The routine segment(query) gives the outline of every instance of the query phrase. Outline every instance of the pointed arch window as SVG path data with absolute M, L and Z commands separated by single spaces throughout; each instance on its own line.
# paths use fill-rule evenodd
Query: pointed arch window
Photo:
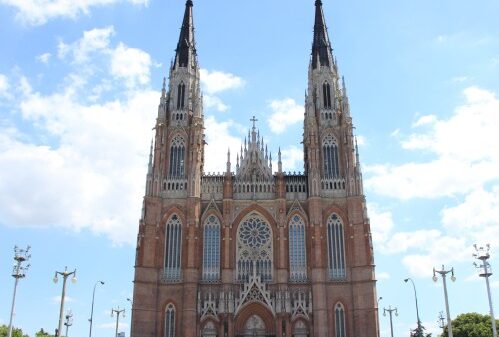
M 269 224 L 257 213 L 252 213 L 242 221 L 237 230 L 236 265 L 236 273 L 237 281 L 247 282 L 254 272 L 259 276 L 263 282 L 268 282 L 272 281 L 273 275 L 273 253 L 272 230 Z
M 342 222 L 340 218 L 337 214 L 332 214 L 328 220 L 327 226 L 328 246 L 328 270 L 329 276 L 331 280 L 341 280 L 346 278 L 344 237 L 344 227 Z
M 177 91 L 177 109 L 184 109 L 185 103 L 185 88 L 186 88 L 184 83 L 180 83 L 178 86 Z
M 345 312 L 344 307 L 340 304 L 342 303 L 338 303 L 335 308 L 335 321 L 336 333 L 336 337 L 346 337 L 345 318 Z
M 220 224 L 219 220 L 216 216 L 212 215 L 207 218 L 207 219 L 204 225 L 203 256 L 203 281 L 216 281 L 220 279 Z
M 323 83 L 323 98 L 324 108 L 327 109 L 331 109 L 332 105 L 331 104 L 331 90 L 330 85 L 327 81 Z
M 181 280 L 181 254 L 182 246 L 181 248 L 182 236 L 182 225 L 179 217 L 174 213 L 167 222 L 165 232 L 165 247 L 164 270 L 164 275 L 163 279 L 167 282 L 175 282 Z
M 175 307 L 171 303 L 166 307 L 165 314 L 165 330 L 164 337 L 175 337 Z
M 324 174 L 326 178 L 339 178 L 339 163 L 338 148 L 338 144 L 336 139 L 330 135 L 329 135 L 324 138 L 323 143 L 323 152 L 324 170 Z
M 293 281 L 306 281 L 307 277 L 306 251 L 305 230 L 305 225 L 303 220 L 299 215 L 294 215 L 291 220 L 289 224 L 289 253 L 290 275 L 290 279 Z
M 172 142 L 170 154 L 170 164 L 169 177 L 176 179 L 184 177 L 185 163 L 185 143 L 183 137 L 176 136 Z

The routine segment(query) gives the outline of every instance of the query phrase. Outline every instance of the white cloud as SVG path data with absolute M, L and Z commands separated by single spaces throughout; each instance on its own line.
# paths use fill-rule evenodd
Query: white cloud
M 204 107 L 208 109 L 213 108 L 221 112 L 226 112 L 228 109 L 228 107 L 219 97 L 206 94 L 207 95 L 203 95 L 203 99 Z
M 283 171 L 287 172 L 292 171 L 303 171 L 303 159 L 304 157 L 302 149 L 296 146 L 292 145 L 287 148 L 282 149 L 282 161 Z
M 113 322 L 105 323 L 97 325 L 101 328 L 106 329 L 115 329 L 116 327 L 116 323 L 115 321 Z M 120 319 L 119 324 L 118 331 L 125 331 L 128 329 L 129 325 L 121 320 Z M 106 314 L 109 315 L 109 313 Z
M 367 145 L 367 140 L 365 136 L 361 135 L 357 135 L 356 138 L 358 147 L 359 146 L 363 146 Z
M 52 302 L 56 303 L 60 303 L 61 301 L 61 295 L 59 295 L 51 298 Z M 65 298 L 65 303 L 68 303 L 75 302 L 75 299 L 66 295 Z M 68 281 L 69 283 L 69 280 Z
M 0 74 L 0 97 L 3 96 L 7 96 L 9 87 L 10 87 L 9 82 L 7 76 Z
M 39 62 L 46 64 L 48 64 L 51 56 L 51 54 L 47 52 L 37 56 L 36 59 Z
M 391 278 L 390 274 L 386 272 L 378 272 L 380 273 L 376 273 L 376 276 L 377 280 L 386 280 Z
M 374 243 L 382 246 L 386 243 L 389 238 L 389 236 L 394 227 L 392 213 L 388 211 L 384 211 L 380 210 L 378 205 L 369 203 L 367 207 L 370 220 L 370 225 L 373 239 Z
M 245 85 L 245 81 L 241 78 L 233 74 L 220 71 L 210 71 L 206 69 L 200 69 L 201 82 L 203 87 L 203 91 L 209 94 L 214 94 L 233 89 L 241 88 Z
M 434 116 L 424 116 L 417 121 L 414 126 L 419 127 L 424 126 L 424 131 L 413 134 L 407 138 L 402 140 L 402 148 L 409 150 L 415 150 L 428 152 L 436 156 L 434 160 L 417 163 L 407 163 L 399 165 L 379 165 L 367 167 L 365 172 L 370 174 L 365 183 L 366 188 L 380 194 L 404 200 L 414 198 L 435 198 L 445 196 L 463 195 L 478 188 L 484 184 L 499 178 L 499 151 L 490 151 L 499 147 L 499 139 L 496 135 L 499 125 L 499 101 L 493 92 L 474 87 L 469 87 L 463 91 L 467 102 L 456 109 L 454 114 L 449 119 L 441 120 Z
M 76 63 L 82 63 L 87 61 L 92 54 L 92 53 L 100 51 L 106 51 L 110 43 L 110 39 L 115 33 L 114 26 L 110 26 L 103 28 L 97 28 L 86 31 L 84 31 L 82 38 L 68 45 L 61 40 L 58 46 L 58 58 L 65 58 L 70 53 L 72 57 L 72 60 Z
M 236 159 L 235 161 L 236 154 L 239 149 L 241 143 L 240 139 L 230 134 L 230 129 L 236 126 L 233 121 L 228 121 L 220 122 L 216 120 L 214 116 L 209 116 L 205 119 L 206 139 L 207 144 L 205 147 L 205 160 L 204 172 L 226 172 L 227 155 L 227 151 L 230 147 L 231 155 L 231 163 L 235 166 Z
M 279 134 L 283 133 L 286 129 L 288 127 L 299 122 L 303 121 L 304 109 L 302 105 L 297 104 L 295 100 L 290 98 L 286 98 L 281 100 L 274 100 L 270 102 L 269 106 L 272 111 L 272 113 L 268 120 L 269 126 L 272 132 Z
M 111 27 L 84 32 L 82 38 L 73 43 L 65 44 L 61 56 L 68 60 L 71 71 L 56 87 L 60 89 L 44 94 L 32 88 L 27 78 L 21 76 L 16 85 L 14 111 L 23 117 L 23 123 L 30 124 L 37 132 L 26 135 L 17 128 L 14 119 L 9 128 L 0 126 L 0 181 L 0 211 L 2 223 L 12 226 L 51 227 L 67 228 L 75 231 L 86 230 L 107 236 L 116 244 L 134 242 L 144 188 L 149 142 L 160 93 L 148 89 L 149 79 L 143 67 L 132 67 L 129 73 L 122 73 L 110 67 L 115 50 L 131 50 L 131 54 L 144 56 L 145 52 L 119 45 L 114 50 L 110 44 L 110 37 L 115 30 Z M 144 85 L 140 88 L 126 88 L 127 81 L 115 81 L 111 88 L 108 83 L 118 74 Z M 101 99 L 100 93 L 110 89 L 116 94 L 114 99 Z M 99 76 L 83 70 L 88 64 L 100 69 Z
M 121 78 L 125 80 L 128 87 L 134 87 L 138 84 L 143 85 L 148 84 L 150 80 L 150 68 L 152 64 L 151 58 L 149 54 L 139 49 L 126 47 L 123 43 L 120 43 L 116 49 L 112 52 L 111 67 L 111 73 L 118 78 Z
M 65 0 L 0 0 L 0 4 L 7 5 L 16 8 L 16 19 L 23 23 L 33 25 L 41 25 L 52 19 L 59 18 L 68 18 L 75 19 L 82 14 L 89 15 L 92 7 L 98 7 L 123 2 L 127 2 L 136 5 L 148 5 L 149 0 L 73 0 L 69 1 Z

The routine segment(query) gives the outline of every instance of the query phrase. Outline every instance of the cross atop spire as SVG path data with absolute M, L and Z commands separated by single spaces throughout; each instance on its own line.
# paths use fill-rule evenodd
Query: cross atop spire
M 258 120 L 255 115 L 254 117 L 253 115 L 252 119 L 249 120 L 252 122 L 253 122 L 253 132 L 256 128 L 256 123 Z
M 333 60 L 332 57 L 332 50 L 325 21 L 321 0 L 316 0 L 315 2 L 316 10 L 315 14 L 314 35 L 312 50 L 312 65 L 313 69 L 317 69 L 318 65 L 323 66 L 330 66 Z

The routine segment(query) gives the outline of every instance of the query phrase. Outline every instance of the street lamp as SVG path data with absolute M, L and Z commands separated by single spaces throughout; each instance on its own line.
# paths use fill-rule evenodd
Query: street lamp
M 65 317 L 66 319 L 66 320 L 64 324 L 66 327 L 66 332 L 65 337 L 68 337 L 68 333 L 69 327 L 73 325 L 73 314 L 71 310 L 69 310 Z
M 23 266 L 22 264 L 27 261 L 31 258 L 29 251 L 31 247 L 29 246 L 25 249 L 21 249 L 16 246 L 14 248 L 14 259 L 16 262 L 13 268 L 12 276 L 14 277 L 15 281 L 11 310 L 10 319 L 8 330 L 8 337 L 12 337 L 13 324 L 13 319 L 15 307 L 15 301 L 16 297 L 17 287 L 19 280 L 25 277 L 26 273 L 30 266 L 30 265 Z
M 445 319 L 443 315 L 443 314 L 442 310 L 439 314 L 438 322 L 439 326 L 442 330 L 442 334 L 444 333 L 445 325 L 446 325 L 445 323 Z
M 115 337 L 118 337 L 118 333 L 119 319 L 121 313 L 122 317 L 125 317 L 125 309 L 121 309 L 120 311 L 119 305 L 117 309 L 112 308 L 114 309 L 111 310 L 111 317 L 114 317 L 114 313 L 116 313 L 116 328 Z
M 56 336 L 54 337 L 61 337 L 61 331 L 63 322 L 64 310 L 64 304 L 67 278 L 72 275 L 73 275 L 72 280 L 73 285 L 77 282 L 76 275 L 76 269 L 69 273 L 66 266 L 64 272 L 62 272 L 56 271 L 53 280 L 54 284 L 58 282 L 58 275 L 61 275 L 63 278 L 63 284 L 62 291 L 60 308 L 59 321 L 58 328 L 56 332 Z
M 388 312 L 390 317 L 390 323 L 391 333 L 391 337 L 395 336 L 394 335 L 393 332 L 393 328 L 392 315 L 394 311 L 396 317 L 397 315 L 398 317 L 398 313 L 397 308 L 393 308 L 392 310 L 391 304 L 388 309 L 384 308 L 383 315 L 384 316 L 386 317 L 386 312 Z
M 91 309 L 91 315 L 89 319 L 90 324 L 89 337 L 91 337 L 92 333 L 93 317 L 94 306 L 95 296 L 96 286 L 99 284 L 103 285 L 106 284 L 102 281 L 97 281 L 94 286 L 93 291 Z
M 451 279 L 454 283 L 456 279 L 456 278 L 454 274 L 454 269 L 452 268 L 449 270 L 445 270 L 445 268 L 443 264 L 442 266 L 442 270 L 438 271 L 433 268 L 433 276 L 432 278 L 434 282 L 438 282 L 438 276 L 437 278 L 436 273 L 440 274 L 442 278 L 443 282 L 444 292 L 445 301 L 447 317 L 448 337 L 453 337 L 452 329 L 452 325 L 451 321 L 449 308 L 448 297 L 446 282 L 446 275 L 451 272 Z
M 474 263 L 475 267 L 480 269 L 479 277 L 485 277 L 488 296 L 489 305 L 493 331 L 493 337 L 497 337 L 497 333 L 496 324 L 493 308 L 491 293 L 489 282 L 489 278 L 492 274 L 490 265 L 487 260 L 490 258 L 489 250 L 490 252 L 490 245 L 487 243 L 486 248 L 482 247 L 478 247 L 475 243 L 474 247 L 476 251 L 473 255 L 474 258 L 481 261 L 479 264 Z
M 417 294 L 415 285 L 414 281 L 410 278 L 407 278 L 403 280 L 406 284 L 410 280 L 413 286 L 415 299 L 416 310 L 417 316 L 417 325 L 418 333 L 422 335 L 421 322 L 419 314 L 418 305 Z
M 132 315 L 131 314 L 130 329 L 130 337 L 132 337 L 133 327 L 133 301 L 129 298 L 127 298 L 127 301 L 130 302 L 131 307 L 131 311 Z

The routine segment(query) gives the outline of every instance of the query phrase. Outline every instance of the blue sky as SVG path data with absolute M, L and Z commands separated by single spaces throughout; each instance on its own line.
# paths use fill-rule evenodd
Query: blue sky
M 61 0 L 0 0 L 0 233 L 0 299 L 0 324 L 8 322 L 13 282 L 11 275 L 12 246 L 32 244 L 32 267 L 19 288 L 15 323 L 31 334 L 43 327 L 51 332 L 57 325 L 61 284 L 52 284 L 53 271 L 77 267 L 78 284 L 68 286 L 68 304 L 75 316 L 70 336 L 81 337 L 87 335 L 92 287 L 100 279 L 107 283 L 97 289 L 93 336 L 109 336 L 115 330 L 110 307 L 130 307 L 125 298 L 131 297 L 136 233 L 144 187 L 148 151 L 163 77 L 173 56 L 184 9 L 184 0 L 75 0 L 67 3 Z M 492 266 L 497 265 L 499 250 L 499 98 L 499 28 L 497 24 L 498 2 L 490 0 L 479 1 L 323 1 L 329 31 L 341 73 L 345 76 L 356 132 L 360 140 L 360 151 L 375 247 L 380 307 L 397 306 L 400 314 L 395 319 L 395 335 L 406 335 L 416 322 L 412 288 L 402 280 L 411 276 L 417 284 L 421 319 L 430 331 L 436 331 L 437 314 L 444 309 L 441 281 L 435 284 L 431 281 L 432 266 L 454 266 L 458 281 L 449 285 L 451 316 L 470 311 L 488 312 L 484 281 L 478 278 L 472 263 L 472 243 L 492 244 Z M 255 114 L 260 129 L 273 152 L 282 147 L 285 171 L 302 171 L 301 153 L 302 117 L 314 15 L 313 1 L 293 0 L 256 1 L 195 1 L 196 40 L 202 71 L 208 146 L 206 170 L 219 172 L 225 169 L 225 148 L 230 143 L 233 157 Z M 499 303 L 499 280 L 492 275 L 493 301 Z M 382 336 L 389 336 L 389 321 L 380 315 Z M 128 331 L 129 315 L 125 316 L 121 329 Z

